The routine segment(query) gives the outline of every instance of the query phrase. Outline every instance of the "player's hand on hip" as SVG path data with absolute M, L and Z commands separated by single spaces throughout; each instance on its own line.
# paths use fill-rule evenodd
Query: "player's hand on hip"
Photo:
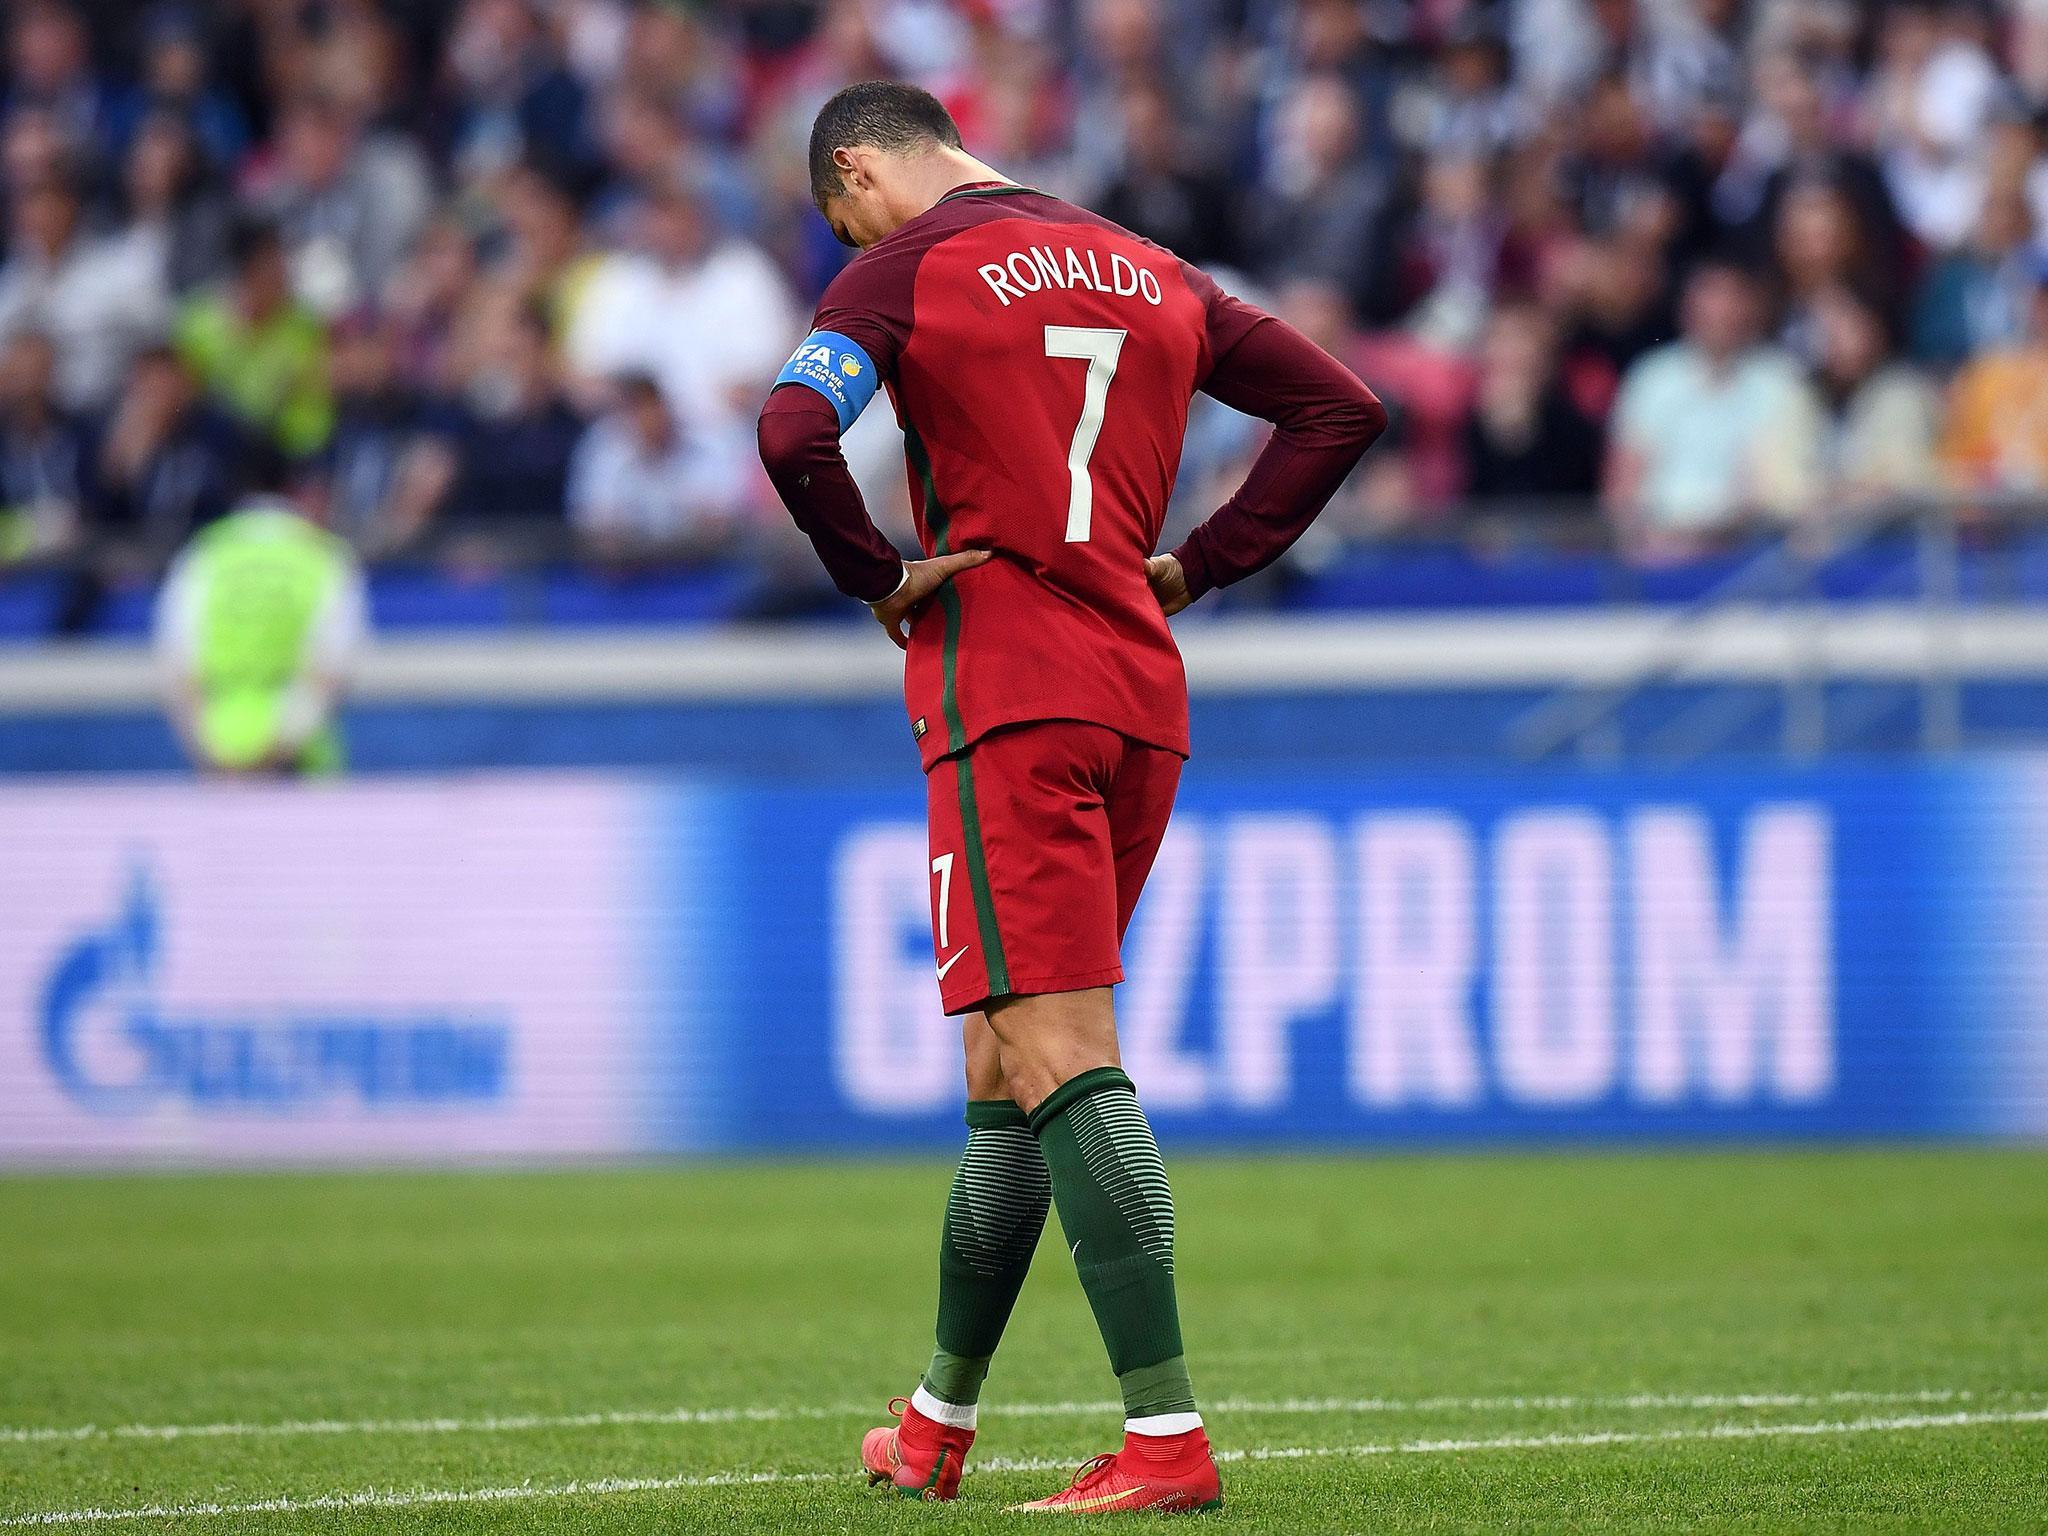
M 969 550 L 925 560 L 905 561 L 903 581 L 889 597 L 870 605 L 871 611 L 899 649 L 908 649 L 907 622 L 928 599 L 957 574 L 985 563 L 993 556 L 988 550 Z
M 1146 579 L 1165 615 L 1171 616 L 1188 607 L 1192 600 L 1188 587 L 1184 570 L 1175 556 L 1169 553 L 1149 557 L 1145 563 Z

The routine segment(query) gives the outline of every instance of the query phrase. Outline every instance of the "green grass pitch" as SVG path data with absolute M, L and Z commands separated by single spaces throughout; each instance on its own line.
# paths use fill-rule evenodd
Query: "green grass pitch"
M 1054 1224 L 990 1383 L 974 1472 L 958 1506 L 921 1506 L 868 1490 L 851 1465 L 859 1433 L 925 1359 L 946 1166 L 911 1162 L 521 1173 L 13 1178 L 0 1182 L 0 1531 L 380 1532 L 970 1532 L 1018 1529 L 1003 1503 L 1053 1490 L 1068 1467 L 1117 1439 L 1112 1383 Z M 1171 1156 L 1180 1211 L 1182 1307 L 1196 1376 L 1225 1465 L 1228 1508 L 1198 1528 L 1221 1532 L 1694 1531 L 2048 1531 L 2048 1151 L 1943 1149 L 1281 1159 Z

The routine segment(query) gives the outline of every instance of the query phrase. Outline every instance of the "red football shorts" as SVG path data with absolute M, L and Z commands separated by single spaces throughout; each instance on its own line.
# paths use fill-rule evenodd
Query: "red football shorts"
M 1182 764 L 1179 754 L 1137 742 L 1103 726 L 1057 719 L 993 731 L 959 755 L 938 761 L 927 776 L 931 886 L 936 963 L 945 1012 L 958 1015 L 980 1008 L 993 997 L 1087 989 L 1123 980 L 1119 946 L 1168 824 Z

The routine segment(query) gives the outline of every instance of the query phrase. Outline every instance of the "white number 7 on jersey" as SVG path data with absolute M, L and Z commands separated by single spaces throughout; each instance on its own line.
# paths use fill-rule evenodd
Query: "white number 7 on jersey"
M 1082 359 L 1088 361 L 1083 408 L 1070 446 L 1067 463 L 1071 480 L 1065 542 L 1088 542 L 1091 532 L 1093 488 L 1089 463 L 1101 432 L 1108 388 L 1117 368 L 1120 351 L 1128 333 L 1122 329 L 1073 327 L 1049 325 L 1044 327 L 1045 352 L 1048 357 Z
M 936 908 L 937 916 L 938 946 L 942 951 L 949 946 L 950 887 L 955 854 L 948 852 L 931 860 L 931 871 L 939 877 L 939 888 Z

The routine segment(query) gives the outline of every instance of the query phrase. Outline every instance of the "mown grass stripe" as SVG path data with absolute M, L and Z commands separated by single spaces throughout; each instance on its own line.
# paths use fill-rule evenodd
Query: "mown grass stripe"
M 462 1489 L 370 1490 L 232 1502 L 202 1502 L 45 1510 L 0 1516 L 0 1528 L 36 1528 L 148 1520 L 501 1503 L 734 1487 L 848 1481 L 855 1475 L 840 1471 L 766 1471 L 645 1478 L 611 1478 Z M 1403 1455 L 1463 1454 L 1515 1450 L 1592 1449 L 1621 1446 L 1905 1432 L 2048 1422 L 2047 1408 L 1782 1424 L 1727 1424 L 1651 1431 L 1619 1430 L 1331 1445 L 1270 1446 L 1222 1450 L 1216 1458 L 1225 1463 Z M 1069 1460 L 989 1458 L 979 1465 L 984 1474 L 1064 1470 Z
M 292 1436 L 489 1434 L 616 1427 L 714 1425 L 855 1419 L 877 1412 L 874 1402 L 830 1405 L 766 1405 L 608 1410 L 556 1415 L 516 1414 L 202 1423 L 0 1427 L 0 1444 L 114 1440 L 161 1440 Z M 2000 1396 L 2027 1402 L 2048 1397 L 2048 1392 L 1979 1393 L 1961 1389 L 1926 1388 L 1895 1391 L 1592 1394 L 1588 1395 L 1445 1396 L 1413 1398 L 1366 1397 L 1220 1398 L 1204 1404 L 1206 1411 L 1226 1415 L 1391 1415 L 1408 1413 L 1467 1412 L 1722 1410 L 1893 1404 L 1953 1404 Z M 1122 1413 L 1121 1403 L 1105 1399 L 990 1404 L 988 1417 L 1078 1417 Z

